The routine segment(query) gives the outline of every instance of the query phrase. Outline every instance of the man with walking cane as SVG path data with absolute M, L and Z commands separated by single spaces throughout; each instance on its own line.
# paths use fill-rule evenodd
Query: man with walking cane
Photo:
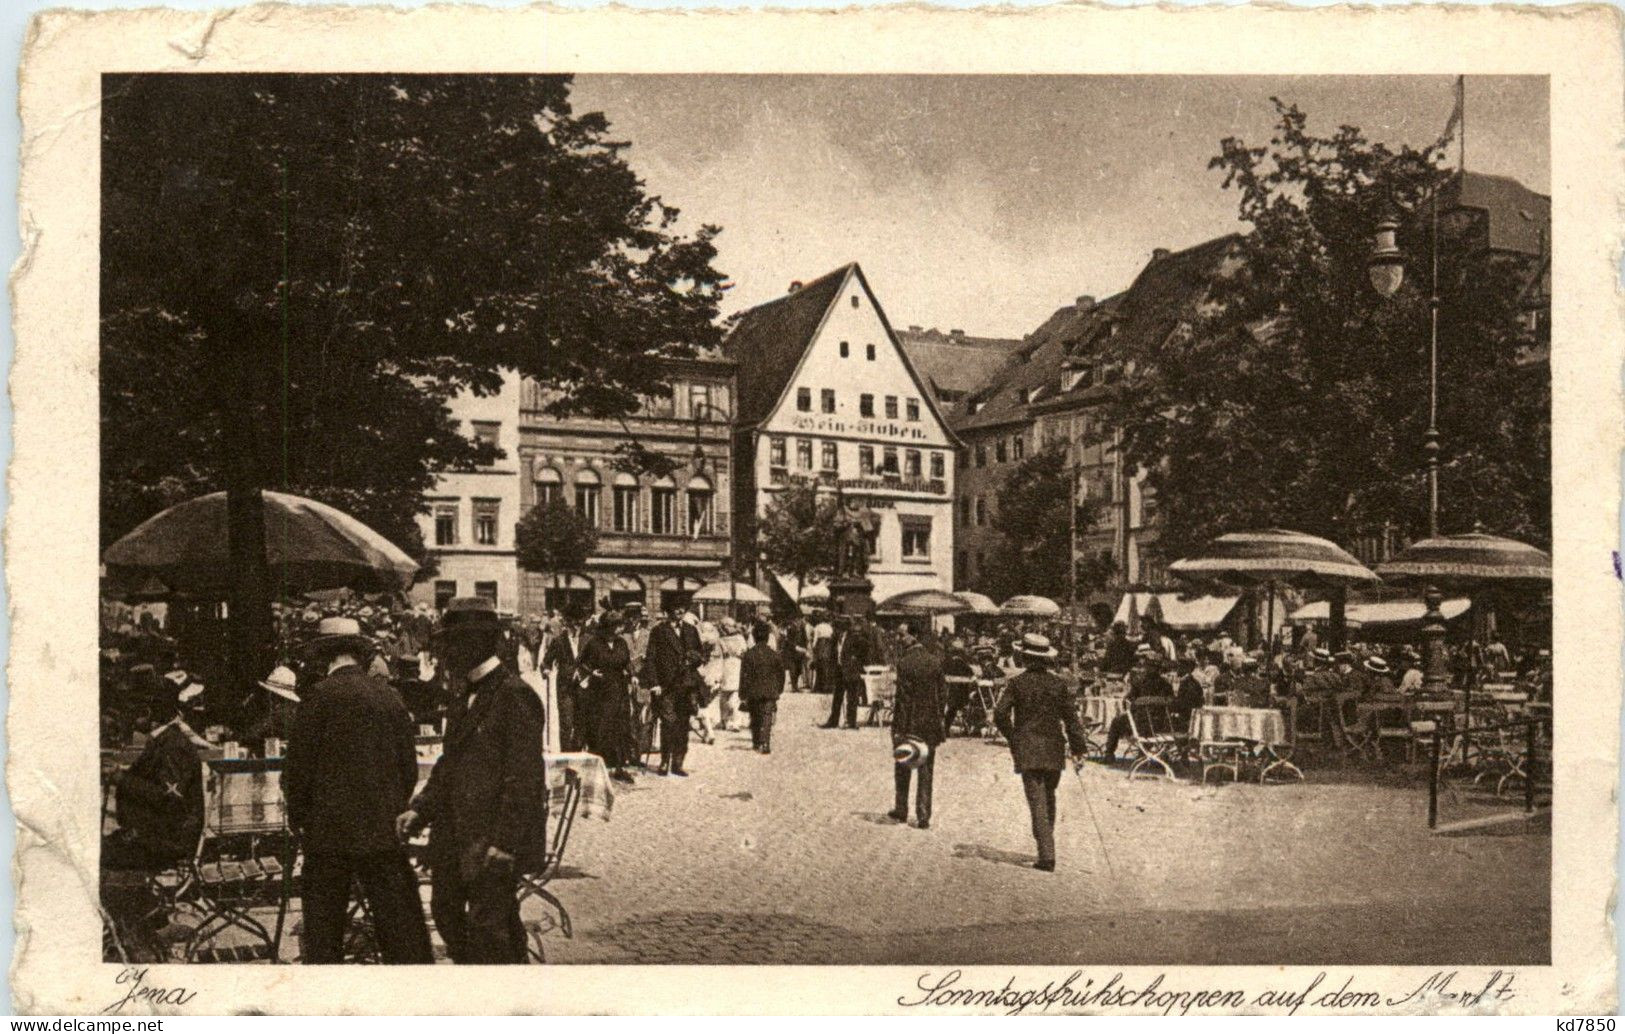
M 1034 868 L 1052 873 L 1056 865 L 1053 828 L 1056 816 L 1056 789 L 1066 765 L 1068 746 L 1074 764 L 1081 764 L 1086 744 L 1085 734 L 1064 682 L 1048 670 L 1057 653 L 1047 637 L 1028 632 L 1014 646 L 1025 671 L 1010 681 L 995 707 L 995 723 L 1010 745 L 1016 771 L 1021 775 L 1038 852 Z

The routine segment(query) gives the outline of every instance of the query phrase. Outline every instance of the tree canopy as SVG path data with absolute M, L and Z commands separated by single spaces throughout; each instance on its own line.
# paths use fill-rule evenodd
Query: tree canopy
M 1117 358 L 1132 370 L 1113 408 L 1129 469 L 1142 469 L 1157 501 L 1161 553 L 1176 558 L 1223 531 L 1276 524 L 1348 542 L 1391 528 L 1399 539 L 1427 534 L 1426 454 L 1423 447 L 1428 411 L 1431 201 L 1452 172 L 1441 166 L 1446 141 L 1420 150 L 1371 142 L 1354 126 L 1316 137 L 1299 109 L 1276 100 L 1280 121 L 1268 147 L 1227 138 L 1210 164 L 1239 195 L 1239 215 L 1252 228 L 1211 272 L 1205 293 L 1166 340 Z M 1544 320 L 1529 326 L 1526 298 L 1535 257 L 1492 252 L 1448 221 L 1438 232 L 1440 523 L 1442 533 L 1467 531 L 1480 521 L 1488 530 L 1544 545 L 1550 541 L 1550 382 L 1544 363 L 1526 361 L 1546 333 Z M 1377 226 L 1389 212 L 1397 217 L 1407 268 L 1403 286 L 1388 300 L 1372 289 L 1366 267 Z
M 774 496 L 754 526 L 757 546 L 766 565 L 777 573 L 791 575 L 804 583 L 811 575 L 826 576 L 833 574 L 836 561 L 836 503 L 833 496 L 819 493 L 817 483 L 809 479 L 795 478 Z
M 516 560 L 521 569 L 534 572 L 551 572 L 557 575 L 579 573 L 598 546 L 596 529 L 582 517 L 578 511 L 560 498 L 548 504 L 533 506 L 517 523 L 515 530 Z
M 1074 525 L 1067 511 L 1073 485 L 1065 445 L 1056 443 L 1029 456 L 1007 474 L 997 492 L 991 526 L 1000 535 L 991 560 L 978 575 L 976 589 L 998 599 L 1020 594 L 1035 594 L 1066 602 L 1071 587 L 1066 566 L 1073 549 L 1068 537 Z M 1104 571 L 1097 560 L 1079 553 L 1077 582 L 1080 595 L 1103 584 L 1110 571 Z M 1102 506 L 1096 499 L 1076 502 L 1075 527 L 1080 537 L 1099 521 Z
M 345 508 L 421 557 L 414 518 L 436 473 L 493 459 L 452 423 L 445 404 L 458 391 L 495 392 L 505 367 L 546 383 L 552 412 L 613 416 L 633 411 L 641 396 L 667 392 L 651 354 L 681 355 L 717 343 L 721 275 L 712 268 L 714 226 L 683 237 L 673 230 L 678 212 L 647 193 L 602 114 L 573 112 L 565 76 L 205 75 L 111 75 L 104 80 L 102 261 L 103 539 L 108 542 L 166 504 L 226 485 L 228 461 L 247 464 L 242 480 L 310 495 Z M 224 417 L 237 417 L 252 433 L 228 442 Z

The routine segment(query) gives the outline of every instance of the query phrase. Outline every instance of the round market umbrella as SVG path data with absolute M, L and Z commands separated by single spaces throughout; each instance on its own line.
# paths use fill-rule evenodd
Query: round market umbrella
M 1377 569 L 1385 579 L 1410 584 L 1446 587 L 1467 591 L 1476 597 L 1481 594 L 1496 595 L 1498 590 L 1551 584 L 1551 560 L 1549 555 L 1536 547 L 1514 540 L 1476 531 L 1471 533 L 1433 537 L 1415 542 Z M 1473 678 L 1466 682 L 1463 706 L 1470 720 Z M 1470 747 L 1470 723 L 1464 738 L 1464 747 Z
M 981 615 L 999 614 L 999 608 L 990 597 L 983 594 L 971 591 L 960 591 L 952 594 L 970 606 L 970 613 Z
M 704 585 L 692 595 L 692 600 L 696 602 L 733 602 L 749 604 L 765 604 L 770 602 L 768 597 L 753 585 L 737 581 L 731 583 L 732 591 L 730 595 L 730 583 L 727 579 Z
M 1345 586 L 1379 582 L 1378 576 L 1337 545 L 1326 539 L 1289 529 L 1271 528 L 1227 533 L 1211 541 L 1200 554 L 1173 562 L 1168 569 L 1174 576 L 1190 580 L 1262 586 L 1268 590 L 1267 620 L 1268 658 L 1273 661 L 1273 613 L 1277 586 Z
M 877 605 L 876 613 L 880 615 L 925 615 L 934 616 L 966 613 L 971 610 L 970 604 L 953 594 L 934 589 L 906 591 L 889 597 Z
M 352 516 L 320 502 L 287 493 L 264 491 L 266 551 L 273 587 L 285 595 L 346 586 L 367 591 L 401 589 L 410 585 L 419 565 L 386 538 Z M 231 560 L 228 549 L 226 492 L 215 492 L 180 503 L 148 519 L 109 547 L 102 557 L 113 580 L 139 584 L 154 577 L 174 591 L 204 594 L 223 591 L 230 585 Z
M 1057 617 L 1061 611 L 1059 604 L 1047 598 L 1033 595 L 1018 595 L 1007 599 L 999 608 L 999 613 L 1010 616 L 1042 618 Z
M 1518 541 L 1478 532 L 1425 539 L 1415 542 L 1388 561 L 1378 566 L 1378 573 L 1386 580 L 1457 586 L 1513 582 L 1551 583 L 1551 557 L 1542 550 Z

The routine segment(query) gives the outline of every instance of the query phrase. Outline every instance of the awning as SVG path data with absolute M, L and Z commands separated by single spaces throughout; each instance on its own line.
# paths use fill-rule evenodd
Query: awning
M 1158 619 L 1163 626 L 1176 631 L 1208 631 L 1218 628 L 1236 606 L 1241 597 L 1206 595 L 1182 599 L 1177 593 L 1158 594 L 1154 599 Z
M 1124 595 L 1112 620 L 1130 625 L 1145 617 L 1153 618 L 1172 631 L 1206 631 L 1218 628 L 1229 615 L 1240 599 L 1239 595 L 1183 597 L 1177 593 L 1132 592 Z
M 827 585 L 820 583 L 808 583 L 804 585 L 794 576 L 774 574 L 773 576 L 780 587 L 792 601 L 807 602 L 830 599 Z
M 1348 604 L 1344 613 L 1348 627 L 1366 627 L 1401 626 L 1421 623 L 1426 608 L 1424 602 L 1417 600 L 1392 601 Z M 1299 608 L 1291 613 L 1289 620 L 1294 623 L 1324 622 L 1330 620 L 1330 605 L 1328 601 L 1317 601 Z M 1470 609 L 1470 600 L 1464 598 L 1446 599 L 1441 605 L 1441 612 L 1447 621 L 1460 617 Z

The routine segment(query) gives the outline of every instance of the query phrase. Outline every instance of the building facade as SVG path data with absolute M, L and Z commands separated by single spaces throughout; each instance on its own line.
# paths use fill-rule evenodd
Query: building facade
M 449 403 L 453 417 L 467 436 L 492 442 L 502 450 L 502 457 L 490 466 L 471 471 L 442 474 L 427 497 L 427 511 L 418 518 L 426 547 L 438 570 L 412 588 L 412 600 L 439 607 L 455 596 L 484 596 L 504 612 L 515 613 L 521 603 L 514 548 L 514 526 L 520 511 L 520 443 L 519 408 L 521 381 L 517 374 L 507 373 L 497 394 L 483 398 L 464 391 Z
M 735 441 L 739 469 L 735 484 L 736 510 L 758 516 L 796 478 L 815 482 L 821 491 L 861 501 L 879 516 L 879 532 L 871 538 L 869 573 L 876 602 L 909 589 L 952 588 L 954 455 L 958 445 L 926 383 L 913 366 L 857 264 L 852 263 L 804 285 L 795 284 L 787 295 L 741 314 L 723 349 L 738 364 L 740 409 Z M 753 541 L 751 526 L 740 529 L 740 543 Z
M 543 412 L 548 396 L 537 383 L 525 382 L 519 404 L 518 501 L 523 512 L 544 500 L 563 499 L 597 527 L 598 547 L 581 572 L 518 571 L 520 611 L 529 615 L 568 609 L 588 612 L 605 599 L 618 608 L 637 602 L 652 613 L 674 604 L 685 604 L 698 587 L 721 577 L 730 558 L 732 457 L 730 429 L 734 413 L 734 371 L 732 362 L 719 357 L 663 360 L 671 396 L 646 400 L 639 412 L 622 420 L 553 417 Z M 662 458 L 670 472 L 633 469 L 627 462 L 627 448 L 633 441 Z

